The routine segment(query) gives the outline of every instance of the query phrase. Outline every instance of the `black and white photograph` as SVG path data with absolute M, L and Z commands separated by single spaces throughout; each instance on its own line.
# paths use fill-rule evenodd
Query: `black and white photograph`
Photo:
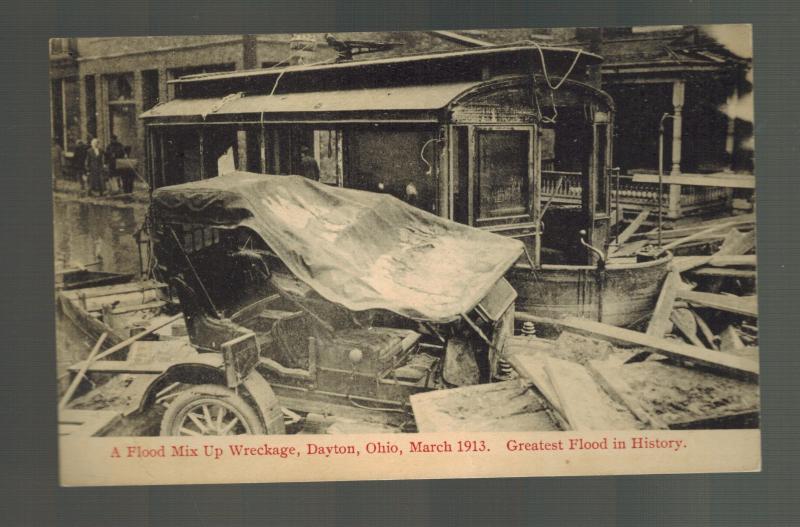
M 609 27 L 52 38 L 49 42 L 55 259 L 58 437 L 75 448 L 103 437 L 103 454 L 80 476 L 78 458 L 62 462 L 62 478 L 84 484 L 160 483 L 176 480 L 91 480 L 95 465 L 201 456 L 345 457 L 425 465 L 441 453 L 476 460 L 484 453 L 520 475 L 546 455 L 649 454 L 669 473 L 668 452 L 680 457 L 678 472 L 705 455 L 692 431 L 751 431 L 747 442 L 727 441 L 724 448 L 743 456 L 730 456 L 708 470 L 758 470 L 760 416 L 752 31 L 748 24 Z M 615 472 L 577 459 L 576 473 Z M 235 473 L 213 481 L 237 481 Z M 495 475 L 480 471 L 456 477 Z

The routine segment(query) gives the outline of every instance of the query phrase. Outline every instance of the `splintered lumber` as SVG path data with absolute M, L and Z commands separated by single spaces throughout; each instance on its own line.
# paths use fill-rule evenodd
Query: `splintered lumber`
M 637 429 L 636 422 L 632 415 L 628 416 L 627 423 L 621 424 L 625 420 L 590 375 L 585 367 L 580 364 L 559 359 L 548 357 L 545 362 L 545 370 L 553 386 L 560 401 L 566 418 L 572 430 L 580 431 L 591 430 L 604 430 Z
M 673 270 L 667 275 L 658 298 L 653 314 L 648 324 L 646 334 L 653 336 L 661 337 L 667 332 L 670 320 L 670 314 L 672 311 L 680 278 L 677 272 Z
M 133 343 L 150 334 L 182 318 L 184 314 L 180 313 L 166 319 L 155 323 L 147 328 L 143 331 L 115 345 L 96 356 L 93 360 L 100 360 L 129 346 Z M 87 361 L 88 364 L 91 361 Z
M 118 422 L 121 416 L 119 412 L 107 410 L 77 410 L 73 409 L 67 410 L 61 409 L 59 412 L 59 419 L 58 432 L 60 436 L 80 436 L 89 437 L 101 435 L 106 432 Z
M 630 387 L 622 378 L 617 370 L 623 365 L 613 364 L 607 361 L 591 360 L 589 364 L 589 368 L 605 391 L 616 401 L 626 407 L 644 424 L 653 429 L 668 429 L 667 424 L 657 417 L 649 404 L 639 399 L 634 393 Z
M 759 375 L 759 367 L 758 362 L 695 346 L 684 344 L 663 338 L 655 337 L 638 332 L 576 317 L 566 317 L 558 320 L 522 312 L 515 313 L 517 320 L 526 321 L 563 328 L 599 339 L 630 346 L 636 346 L 645 348 L 649 351 L 684 362 L 690 362 L 714 371 L 751 381 L 756 382 Z
M 612 257 L 620 257 L 632 255 L 638 251 L 649 245 L 651 242 L 647 240 L 638 240 L 619 247 L 613 252 Z
M 84 364 L 78 372 L 59 403 L 59 410 L 65 409 L 86 373 L 87 370 L 97 355 L 102 345 L 108 336 L 108 332 L 104 332 L 97 341 Z
M 699 314 L 693 311 L 691 311 L 702 334 L 708 343 L 710 348 L 717 350 L 719 349 L 715 341 L 715 337 L 713 333 L 707 324 Z
M 678 297 L 683 299 L 694 305 L 712 308 L 741 315 L 753 317 L 758 317 L 757 297 L 754 295 L 741 297 L 732 295 L 726 295 L 685 290 L 680 290 L 677 294 Z
M 709 235 L 728 228 L 747 223 L 751 223 L 755 221 L 755 216 L 751 214 L 747 215 L 744 215 L 721 224 L 716 224 L 686 237 L 681 238 L 671 242 L 663 246 L 662 249 L 666 251 L 695 240 L 701 239 Z
M 720 347 L 721 351 L 729 352 L 745 348 L 745 346 L 736 330 L 733 326 L 729 326 L 720 333 Z
M 755 270 L 749 270 L 713 267 L 703 267 L 698 269 L 693 269 L 688 272 L 695 276 L 699 276 L 725 278 L 731 278 L 752 279 L 756 278 L 757 275 Z
M 736 255 L 744 255 L 755 247 L 755 231 L 751 231 L 744 233 L 732 228 L 728 233 L 719 249 L 712 258 L 712 262 L 720 257 Z
M 704 348 L 705 346 L 697 335 L 697 323 L 691 311 L 685 308 L 673 310 L 670 318 L 681 333 L 695 346 Z
M 637 216 L 622 232 L 618 237 L 617 244 L 621 246 L 628 241 L 633 234 L 638 230 L 650 214 L 651 210 L 648 208 L 644 208 Z
M 682 273 L 695 268 L 707 264 L 713 256 L 709 255 L 707 256 L 686 256 L 674 257 L 672 263 L 672 267 L 677 273 Z
M 757 262 L 756 259 L 756 255 L 721 255 L 717 252 L 709 262 L 709 265 L 716 267 L 743 266 L 750 266 L 755 267 Z
M 517 379 L 509 381 L 476 385 L 418 393 L 411 396 L 410 400 L 418 432 L 465 431 L 553 431 L 557 430 L 542 401 L 530 388 L 530 384 Z
M 564 416 L 564 412 L 554 388 L 544 368 L 547 355 L 540 352 L 517 352 L 507 358 L 508 361 L 522 377 L 533 383 L 534 385 L 545 398 L 555 411 Z

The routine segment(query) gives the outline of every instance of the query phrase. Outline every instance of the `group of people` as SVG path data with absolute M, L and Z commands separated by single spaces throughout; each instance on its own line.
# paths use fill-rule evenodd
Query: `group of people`
M 82 190 L 88 190 L 89 195 L 103 195 L 107 193 L 120 192 L 127 194 L 132 193 L 135 175 L 131 170 L 123 170 L 118 165 L 118 160 L 129 156 L 130 147 L 122 146 L 116 136 L 112 135 L 110 144 L 104 150 L 100 145 L 98 138 L 93 138 L 89 144 L 79 141 L 75 148 L 73 162 L 77 170 Z

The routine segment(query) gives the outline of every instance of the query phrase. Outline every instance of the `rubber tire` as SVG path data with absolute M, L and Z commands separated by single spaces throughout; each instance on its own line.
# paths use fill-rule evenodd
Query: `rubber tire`
M 198 385 L 189 388 L 176 397 L 166 410 L 161 422 L 160 436 L 177 436 L 174 430 L 180 424 L 181 413 L 186 406 L 200 399 L 213 398 L 220 399 L 234 408 L 242 417 L 250 429 L 250 435 L 262 435 L 266 433 L 264 426 L 256 410 L 246 400 L 229 388 L 217 385 Z

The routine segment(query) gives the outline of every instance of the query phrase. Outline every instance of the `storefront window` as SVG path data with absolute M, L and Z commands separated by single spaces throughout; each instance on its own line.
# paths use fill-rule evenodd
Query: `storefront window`
M 508 130 L 498 131 L 477 131 L 478 168 L 477 201 L 479 205 L 477 217 L 479 221 L 508 216 L 521 215 L 529 213 L 529 148 L 530 134 L 526 131 Z

